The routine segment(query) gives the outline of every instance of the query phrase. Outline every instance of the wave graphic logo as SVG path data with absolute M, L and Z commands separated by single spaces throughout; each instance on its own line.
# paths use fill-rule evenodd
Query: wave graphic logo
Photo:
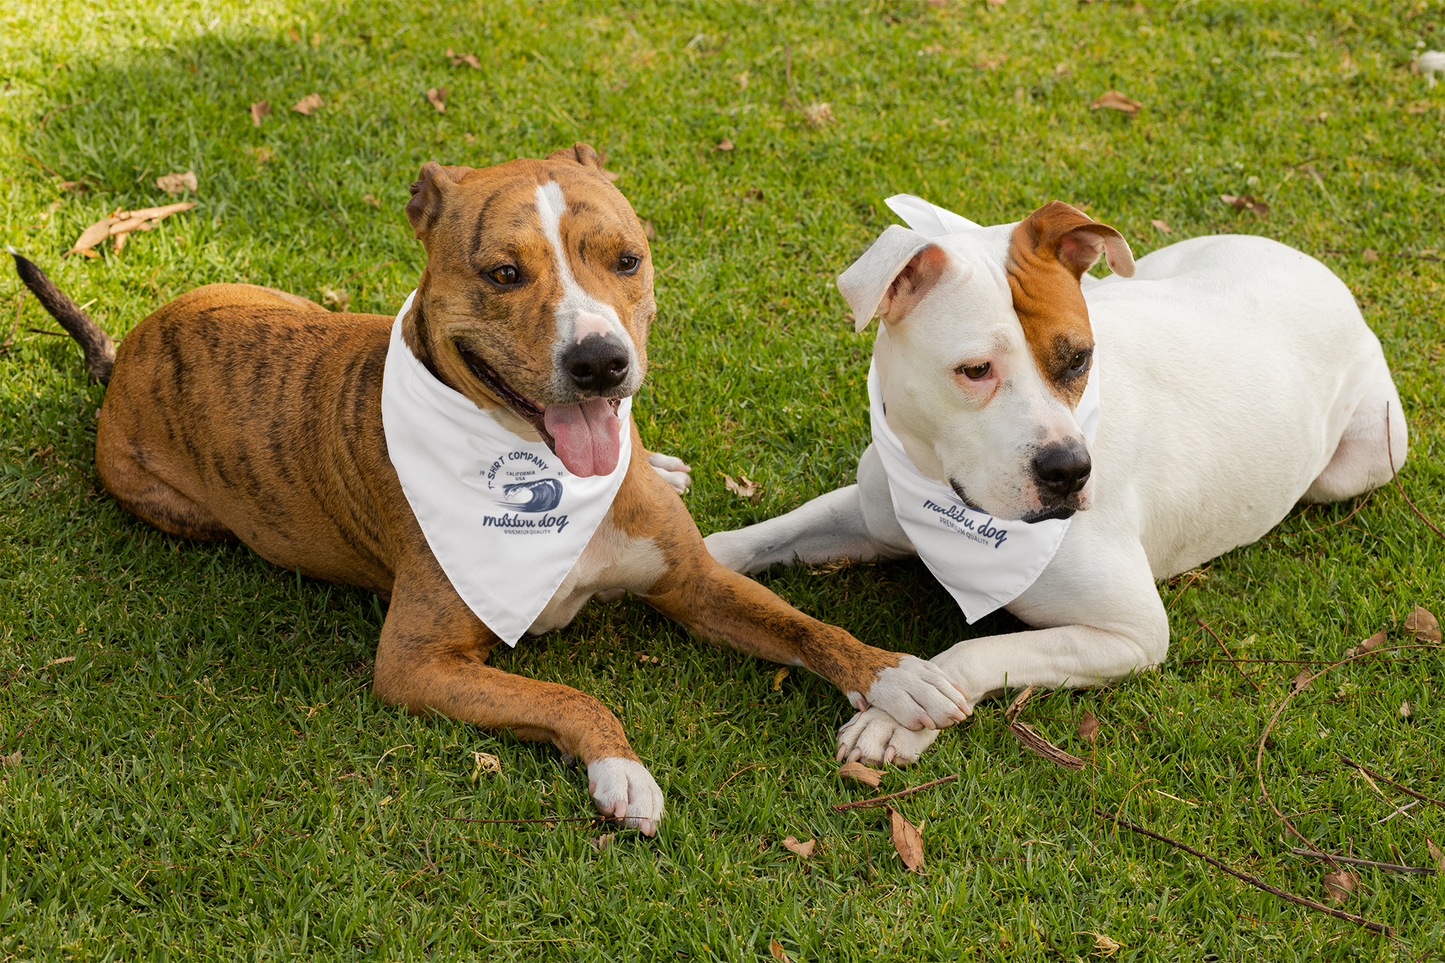
M 504 498 L 499 504 L 519 512 L 535 513 L 548 512 L 556 508 L 560 503 L 563 493 L 563 485 L 558 479 L 544 478 L 535 480 L 503 485 L 502 490 Z

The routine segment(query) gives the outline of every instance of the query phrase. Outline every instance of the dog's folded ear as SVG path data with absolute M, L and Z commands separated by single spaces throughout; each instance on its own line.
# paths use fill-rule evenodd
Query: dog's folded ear
M 901 319 L 936 283 L 947 263 L 947 256 L 940 247 L 923 234 L 894 224 L 888 228 L 861 257 L 837 279 L 837 285 L 854 314 L 855 330 L 861 332 L 876 313 L 891 323 Z
M 589 145 L 582 143 L 576 143 L 570 148 L 559 149 L 548 155 L 547 160 L 572 161 L 600 172 L 605 173 L 605 158 L 601 156 Z
M 1110 270 L 1121 277 L 1131 277 L 1136 269 L 1132 253 L 1127 242 L 1116 229 L 1094 221 L 1081 211 L 1061 201 L 1053 201 L 1033 212 L 1023 225 L 1032 235 L 1037 250 L 1041 256 L 1054 257 L 1079 278 L 1095 264 L 1101 255 L 1105 256 Z
M 414 236 L 420 239 L 432 227 L 443 208 L 445 194 L 473 169 L 465 166 L 446 166 L 430 161 L 423 165 L 419 174 L 419 179 L 410 186 L 411 198 L 406 207 L 406 214 L 414 230 Z

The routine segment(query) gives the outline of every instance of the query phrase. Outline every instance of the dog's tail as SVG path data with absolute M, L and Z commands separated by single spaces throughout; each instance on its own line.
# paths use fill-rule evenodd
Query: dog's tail
M 40 303 L 83 348 L 87 371 L 100 383 L 107 384 L 110 379 L 116 353 L 114 340 L 57 287 L 39 267 L 19 254 L 14 248 L 7 244 L 5 249 L 13 256 L 19 277 Z

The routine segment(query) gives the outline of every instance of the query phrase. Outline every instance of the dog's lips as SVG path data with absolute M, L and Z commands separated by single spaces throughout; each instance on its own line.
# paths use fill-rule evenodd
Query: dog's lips
M 470 370 L 484 386 L 518 416 L 531 425 L 552 452 L 562 458 L 570 471 L 575 467 L 567 463 L 570 459 L 557 451 L 557 439 L 547 425 L 548 408 L 516 392 L 501 378 L 499 374 L 476 353 L 464 345 L 458 344 L 458 351 Z M 605 401 L 615 415 L 620 406 L 621 398 L 598 399 Z M 584 470 L 579 474 L 610 473 L 615 465 L 615 461 L 603 471 Z
M 1029 524 L 1054 519 L 1068 519 L 1083 508 L 1077 504 L 1071 506 L 1063 504 L 1045 507 L 1022 514 L 1015 519 L 1006 519 L 978 505 L 968 497 L 962 485 L 955 481 L 950 480 L 950 486 L 958 498 L 969 508 L 989 515 L 1000 520 L 1014 520 Z M 1068 501 L 1078 502 L 1077 495 L 1069 497 Z

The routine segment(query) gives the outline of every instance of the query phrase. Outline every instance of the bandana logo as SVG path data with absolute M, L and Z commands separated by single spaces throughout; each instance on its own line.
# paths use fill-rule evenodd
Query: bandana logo
M 557 470 L 536 453 L 525 450 L 513 450 L 497 458 L 483 474 L 486 479 L 488 491 L 497 497 L 496 504 L 507 510 L 500 516 L 483 515 L 481 519 L 482 526 L 499 528 L 510 534 L 541 534 L 560 533 L 568 525 L 568 515 L 547 515 L 561 503 L 564 492 L 563 478 L 566 472 Z M 540 518 L 523 516 L 540 514 Z

